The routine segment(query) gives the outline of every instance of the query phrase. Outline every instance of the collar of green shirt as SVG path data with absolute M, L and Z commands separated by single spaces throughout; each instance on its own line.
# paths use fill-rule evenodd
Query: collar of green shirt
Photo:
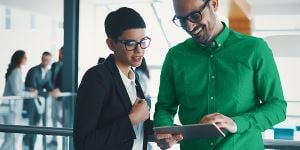
M 229 29 L 224 22 L 222 22 L 223 26 L 224 27 L 222 32 L 216 37 L 213 43 L 214 47 L 217 47 L 218 48 L 223 45 L 227 38 L 228 38 L 229 34 Z
M 216 49 L 222 46 L 225 42 L 229 35 L 230 31 L 229 29 L 223 21 L 222 23 L 224 28 L 223 28 L 222 32 L 218 35 L 217 36 L 214 40 L 209 47 L 212 49 Z M 202 44 L 197 44 L 196 43 L 197 47 L 201 47 L 202 48 L 207 49 L 208 47 Z M 195 41 L 192 39 L 189 40 L 195 44 Z

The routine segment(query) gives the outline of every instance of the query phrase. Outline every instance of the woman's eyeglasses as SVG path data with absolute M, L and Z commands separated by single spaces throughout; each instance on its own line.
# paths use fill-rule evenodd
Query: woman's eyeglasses
M 126 50 L 131 51 L 135 50 L 139 44 L 142 49 L 147 49 L 145 48 L 149 47 L 151 40 L 151 38 L 147 36 L 145 37 L 138 42 L 134 40 L 122 40 L 118 39 L 117 41 L 125 45 Z

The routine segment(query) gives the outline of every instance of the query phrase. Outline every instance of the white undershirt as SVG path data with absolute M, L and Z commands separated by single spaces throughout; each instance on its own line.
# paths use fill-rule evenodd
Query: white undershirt
M 42 77 L 42 79 L 44 79 L 46 75 L 46 74 L 48 71 L 48 69 L 46 68 L 41 67 Z
M 126 89 L 132 105 L 133 105 L 137 98 L 136 87 L 135 80 L 135 76 L 134 72 L 130 69 L 129 74 L 127 75 L 124 74 L 118 66 L 118 68 L 119 72 Z M 143 148 L 144 130 L 143 122 L 142 122 L 134 126 L 133 127 L 134 131 L 136 135 L 136 139 L 134 139 L 134 142 L 132 150 L 142 150 Z M 130 80 L 128 76 L 132 77 L 131 78 Z

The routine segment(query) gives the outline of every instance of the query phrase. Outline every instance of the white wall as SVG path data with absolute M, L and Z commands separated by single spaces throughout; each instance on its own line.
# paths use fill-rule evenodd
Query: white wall
M 288 101 L 300 101 L 300 71 L 299 67 L 300 61 L 300 35 L 280 35 L 276 36 L 273 36 L 265 37 L 265 39 L 269 45 L 273 52 L 277 65 L 281 79 L 283 89 L 285 98 Z M 300 116 L 300 112 L 299 107 L 300 107 L 300 103 L 296 103 L 294 102 L 292 103 L 288 103 L 287 112 L 288 115 L 296 115 Z M 300 120 L 296 123 L 296 122 L 293 123 L 299 125 L 300 121 Z M 289 124 L 291 124 L 290 121 Z

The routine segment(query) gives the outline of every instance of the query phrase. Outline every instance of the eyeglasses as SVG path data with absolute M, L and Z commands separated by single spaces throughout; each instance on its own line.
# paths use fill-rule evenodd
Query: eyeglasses
M 210 0 L 206 0 L 206 1 L 203 6 L 204 7 L 202 7 L 198 10 L 192 12 L 187 15 L 188 16 L 183 17 L 177 16 L 175 15 L 172 20 L 174 24 L 180 27 L 186 27 L 187 25 L 187 20 L 193 23 L 196 23 L 202 20 L 202 13 L 208 4 Z
M 142 49 L 147 49 L 145 48 L 149 47 L 151 40 L 151 38 L 147 36 L 145 37 L 138 42 L 134 40 L 120 40 L 118 39 L 117 41 L 125 45 L 126 50 L 131 51 L 136 50 L 136 49 L 139 44 Z

